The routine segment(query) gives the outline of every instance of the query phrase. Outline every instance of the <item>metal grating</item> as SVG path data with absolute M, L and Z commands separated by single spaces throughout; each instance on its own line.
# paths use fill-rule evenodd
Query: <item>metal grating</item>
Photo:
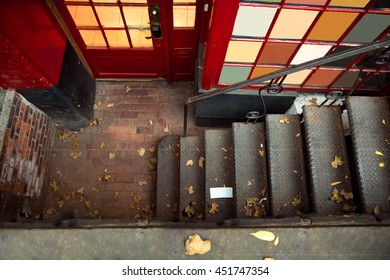
M 159 220 L 167 222 L 174 222 L 178 221 L 179 213 L 179 196 L 180 192 L 179 185 L 180 181 L 179 176 L 179 146 L 180 136 L 166 136 L 160 143 L 158 147 L 157 185 L 156 204 L 156 216 Z
M 236 212 L 237 218 L 256 217 L 266 216 L 269 212 L 268 184 L 265 139 L 264 130 L 264 123 L 233 123 L 234 154 L 235 164 L 236 199 Z
M 180 138 L 180 221 L 196 221 L 205 219 L 205 164 L 204 137 L 191 136 L 191 137 Z
M 389 204 L 390 188 L 390 119 L 389 109 L 386 98 L 382 97 L 349 97 L 347 100 L 347 105 L 349 116 L 354 154 L 356 162 L 358 176 L 360 197 L 364 213 L 371 213 L 375 206 L 380 206 L 382 212 L 390 212 Z
M 353 205 L 351 199 L 344 201 L 340 195 L 334 197 L 339 201 L 331 200 L 335 190 L 340 193 L 343 190 L 348 193 L 352 193 L 348 160 L 340 108 L 336 106 L 323 107 L 319 108 L 315 106 L 305 106 L 303 110 L 305 125 L 305 131 L 309 158 L 308 162 L 309 166 L 311 185 L 313 189 L 313 209 L 315 213 L 322 214 L 339 214 L 344 212 L 348 212 Z M 336 156 L 341 157 L 340 165 L 336 168 L 332 166 Z
M 210 191 L 213 188 L 233 188 L 233 196 L 235 196 L 234 177 L 234 167 L 233 148 L 232 133 L 230 129 L 228 130 L 206 130 L 205 132 L 206 166 L 206 221 L 210 222 L 221 223 L 225 220 L 235 217 L 235 198 L 218 198 L 212 199 Z M 211 214 L 209 210 L 210 210 L 213 203 L 218 205 L 218 212 Z
M 309 205 L 307 191 L 305 164 L 300 122 L 300 115 L 279 115 L 266 115 L 267 146 L 269 167 L 270 188 L 271 208 L 272 215 L 276 217 L 285 216 L 291 216 L 301 212 L 304 213 L 309 211 Z

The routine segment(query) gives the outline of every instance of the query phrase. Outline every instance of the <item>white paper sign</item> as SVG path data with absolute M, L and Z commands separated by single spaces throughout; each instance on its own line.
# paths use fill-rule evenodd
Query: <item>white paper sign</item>
M 233 188 L 231 187 L 218 187 L 214 188 L 210 188 L 210 195 L 211 199 L 224 198 L 233 198 Z

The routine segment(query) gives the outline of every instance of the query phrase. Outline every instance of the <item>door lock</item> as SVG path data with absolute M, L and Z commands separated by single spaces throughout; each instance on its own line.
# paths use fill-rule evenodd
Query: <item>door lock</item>
M 162 37 L 161 26 L 160 9 L 159 4 L 150 4 L 149 7 L 149 15 L 151 27 L 151 36 L 145 37 L 146 39 L 150 39 L 155 38 L 153 39 L 158 39 Z

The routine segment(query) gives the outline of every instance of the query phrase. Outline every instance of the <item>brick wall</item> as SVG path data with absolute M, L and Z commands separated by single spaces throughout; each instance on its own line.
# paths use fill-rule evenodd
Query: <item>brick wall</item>
M 0 90 L 0 94 L 5 94 L 5 98 L 0 118 L 0 147 L 2 147 L 0 157 L 0 190 L 7 191 L 12 193 L 29 197 L 39 197 L 43 189 L 46 172 L 48 168 L 49 149 L 52 142 L 52 128 L 53 124 L 49 117 L 17 93 L 9 91 L 7 92 Z

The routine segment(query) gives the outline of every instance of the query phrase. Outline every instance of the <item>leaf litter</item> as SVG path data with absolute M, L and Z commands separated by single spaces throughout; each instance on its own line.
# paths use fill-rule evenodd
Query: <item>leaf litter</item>
M 189 236 L 185 243 L 185 253 L 188 255 L 202 255 L 208 253 L 211 249 L 211 241 L 209 240 L 203 240 L 198 234 L 194 234 Z
M 342 156 L 340 156 L 336 155 L 334 159 L 335 160 L 331 162 L 333 168 L 337 169 L 338 166 L 342 166 L 344 163 Z
M 273 242 L 276 238 L 275 234 L 269 231 L 260 230 L 260 231 L 255 232 L 250 234 L 256 238 L 265 241 Z

